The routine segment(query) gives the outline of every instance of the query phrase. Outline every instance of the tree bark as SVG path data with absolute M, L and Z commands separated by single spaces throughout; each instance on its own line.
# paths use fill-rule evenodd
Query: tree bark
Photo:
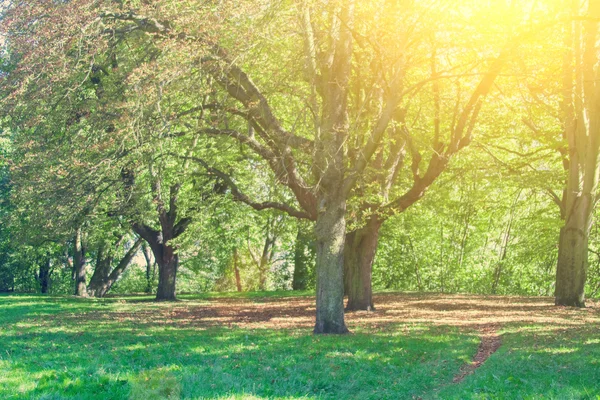
M 167 239 L 173 238 L 172 231 L 177 231 L 176 227 L 168 229 L 167 223 L 163 222 L 163 231 L 159 232 L 146 225 L 137 223 L 132 223 L 133 230 L 147 242 L 152 250 L 158 269 L 159 280 L 157 290 L 156 301 L 176 301 L 176 281 L 179 263 L 179 260 L 174 247 L 170 245 Z
M 131 261 L 137 253 L 141 245 L 142 240 L 138 238 L 120 261 L 118 265 L 111 271 L 111 265 L 113 260 L 112 256 L 105 257 L 102 259 L 99 258 L 99 265 L 97 264 L 96 269 L 100 267 L 101 271 L 96 276 L 96 270 L 93 276 L 88 287 L 88 291 L 91 296 L 100 298 L 104 297 L 120 277 L 129 265 Z M 101 257 L 101 252 L 99 252 L 99 257 Z
M 372 269 L 377 247 L 379 236 L 379 231 L 382 224 L 376 217 L 371 217 L 367 223 L 367 225 L 353 232 L 347 234 L 344 250 L 344 270 L 345 274 L 344 279 L 348 300 L 346 308 L 347 311 L 356 310 L 363 310 L 370 311 L 374 310 L 374 306 L 372 296 Z
M 343 283 L 344 247 L 346 223 L 345 218 L 345 199 L 332 197 L 327 201 L 322 200 L 323 208 L 319 214 L 315 228 L 316 241 L 317 273 L 316 312 L 316 321 L 314 333 L 319 334 L 327 333 L 340 334 L 348 332 L 344 319 L 343 290 Z
M 74 295 L 83 297 L 87 297 L 86 278 L 86 250 L 82 238 L 82 232 L 80 228 L 77 228 L 75 235 L 74 242 L 73 273 L 75 281 L 75 286 Z
M 570 218 L 560 232 L 558 261 L 557 266 L 555 293 L 555 304 L 564 306 L 585 307 L 585 286 L 588 261 L 588 240 L 591 221 L 591 212 L 585 210 L 590 206 L 584 201 L 577 201 L 576 208 Z
M 600 3 L 589 1 L 582 30 L 578 22 L 574 21 L 570 31 L 566 36 L 566 49 L 563 62 L 563 100 L 561 106 L 564 122 L 564 136 L 568 145 L 568 163 L 564 163 L 567 174 L 566 184 L 561 206 L 561 213 L 564 217 L 565 223 L 560 232 L 555 292 L 555 305 L 585 307 L 585 285 L 588 262 L 588 240 L 592 222 L 593 209 L 596 202 L 599 176 L 600 150 L 600 90 L 598 65 L 598 19 L 600 15 Z M 573 15 L 581 15 L 580 3 L 574 0 L 571 5 Z
M 51 262 L 50 258 L 47 258 L 44 263 L 40 265 L 38 279 L 40 287 L 40 293 L 44 294 L 48 293 L 50 283 L 51 267 Z
M 178 255 L 174 253 L 173 248 L 169 246 L 165 246 L 165 249 L 163 257 L 159 263 L 158 261 L 159 269 L 159 279 L 156 300 L 161 301 L 172 301 L 176 300 L 176 280 L 179 264 Z
M 146 286 L 145 293 L 152 294 L 152 283 L 154 279 L 155 275 L 155 267 L 156 263 L 152 261 L 150 252 L 152 252 L 145 243 L 142 246 L 143 253 L 146 263 Z
M 87 290 L 89 295 L 95 297 L 102 297 L 97 294 L 100 290 L 104 282 L 107 280 L 111 270 L 112 257 L 109 250 L 107 251 L 106 245 L 102 244 L 99 247 L 97 251 L 96 264 L 92 276 L 88 285 Z

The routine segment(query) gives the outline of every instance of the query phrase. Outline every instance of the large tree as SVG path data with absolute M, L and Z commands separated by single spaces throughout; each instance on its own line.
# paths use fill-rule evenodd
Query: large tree
M 573 1 L 571 6 L 573 22 L 566 28 L 565 43 L 563 92 L 561 110 L 564 121 L 564 137 L 567 143 L 566 165 L 567 175 L 566 184 L 561 204 L 561 213 L 565 222 L 560 232 L 555 299 L 556 304 L 581 307 L 585 306 L 585 286 L 588 261 L 588 242 L 593 219 L 593 210 L 598 198 L 598 185 L 600 162 L 600 86 L 597 69 L 599 60 L 598 29 L 600 14 L 600 3 L 591 0 L 585 3 L 585 9 L 580 8 L 580 2 Z
M 144 132 L 160 139 L 153 143 L 168 143 L 159 155 L 198 161 L 205 171 L 226 183 L 233 196 L 257 209 L 273 208 L 315 222 L 317 293 L 315 333 L 344 333 L 343 274 L 345 252 L 351 308 L 372 307 L 370 272 L 382 221 L 417 202 L 447 166 L 451 157 L 470 143 L 486 95 L 517 45 L 513 26 L 524 19 L 518 6 L 473 5 L 472 15 L 446 3 L 333 1 L 324 3 L 307 1 L 290 4 L 262 2 L 258 13 L 247 8 L 257 2 L 220 3 L 218 13 L 199 4 L 141 5 L 135 10 L 107 2 L 101 11 L 94 2 L 81 0 L 66 3 L 42 2 L 38 5 L 18 5 L 24 22 L 13 24 L 13 32 L 34 31 L 40 38 L 37 47 L 15 34 L 10 38 L 20 45 L 30 65 L 14 75 L 12 99 L 31 100 L 31 83 L 32 71 L 48 74 L 47 64 L 58 70 L 53 81 L 68 82 L 63 93 L 69 98 L 74 86 L 119 74 L 112 63 L 115 49 L 132 48 L 130 57 L 144 60 L 123 79 L 130 88 L 151 88 L 154 98 L 149 102 L 155 111 L 135 115 L 138 96 L 130 96 L 123 107 L 104 108 L 115 113 L 95 113 L 96 118 L 114 120 L 114 128 L 104 122 L 103 136 L 114 140 L 115 149 L 130 149 L 119 135 L 131 138 Z M 168 186 L 148 173 L 153 202 L 160 221 L 161 231 L 135 228 L 139 234 L 167 247 L 175 237 L 178 218 L 171 203 L 178 195 L 180 182 L 167 175 Z M 215 165 L 207 153 L 177 152 L 170 147 L 173 138 L 192 138 L 198 135 L 235 140 L 263 161 L 248 157 L 225 168 Z M 268 165 L 271 179 L 288 190 L 276 200 L 247 195 L 247 186 L 236 177 L 248 164 L 252 168 Z M 152 166 L 156 158 L 144 156 L 122 164 L 122 171 L 133 171 L 137 182 L 140 162 Z M 495 18 L 490 31 L 475 28 L 494 13 L 511 18 Z M 49 15 L 60 20 L 61 36 L 48 29 Z M 179 82 L 180 93 L 176 97 L 165 92 L 172 81 Z M 111 98 L 95 89 L 96 99 L 121 98 L 114 90 Z M 85 114 L 72 117 L 75 122 L 91 119 Z M 77 66 L 75 75 L 64 66 Z M 216 90 L 208 98 L 205 87 Z M 76 19 L 67 12 L 79 9 Z M 51 92 L 56 87 L 49 85 L 42 88 Z M 290 21 L 290 10 L 299 17 Z M 21 97 L 23 87 L 30 97 Z
M 250 199 L 227 174 L 205 165 L 228 183 L 235 197 L 257 209 L 276 208 L 296 217 L 314 220 L 317 246 L 317 308 L 316 333 L 346 333 L 343 315 L 343 268 L 345 251 L 351 309 L 372 307 L 370 274 L 380 226 L 389 216 L 404 210 L 418 200 L 448 165 L 450 157 L 470 143 L 483 100 L 517 44 L 511 31 L 495 38 L 510 43 L 500 48 L 490 48 L 486 41 L 479 56 L 465 56 L 468 51 L 444 41 L 439 46 L 433 25 L 421 23 L 432 9 L 411 4 L 355 5 L 351 0 L 322 5 L 306 2 L 297 6 L 302 30 L 302 42 L 288 43 L 290 57 L 301 57 L 304 65 L 297 73 L 303 80 L 287 78 L 286 84 L 296 88 L 302 96 L 302 109 L 292 97 L 292 106 L 282 107 L 277 97 L 260 88 L 257 79 L 272 92 L 279 89 L 263 80 L 275 63 L 260 53 L 257 58 L 265 63 L 257 73 L 257 62 L 244 66 L 244 54 L 227 49 L 217 40 L 176 28 L 174 23 L 134 13 L 105 13 L 104 18 L 122 22 L 125 29 L 143 31 L 182 43 L 203 43 L 205 53 L 198 60 L 198 67 L 223 89 L 231 100 L 213 104 L 198 104 L 197 109 L 213 108 L 228 116 L 225 123 L 198 130 L 205 135 L 230 137 L 249 147 L 267 163 L 278 183 L 287 187 L 294 196 L 298 208 L 279 202 L 263 202 Z M 401 172 L 406 152 L 408 157 L 409 181 Z M 424 141 L 410 129 L 430 131 Z M 440 89 L 442 80 L 450 80 L 452 89 Z M 276 27 L 285 33 L 287 21 L 281 19 Z M 434 18 L 438 26 L 443 19 L 441 10 Z M 446 101 L 447 93 L 453 93 L 455 101 Z M 424 111 L 430 112 L 428 122 L 423 122 Z M 349 230 L 346 225 L 348 216 L 354 224 Z M 250 127 L 247 133 L 240 128 L 246 124 Z M 294 124 L 286 123 L 287 118 L 295 118 Z M 424 88 L 432 88 L 424 95 Z

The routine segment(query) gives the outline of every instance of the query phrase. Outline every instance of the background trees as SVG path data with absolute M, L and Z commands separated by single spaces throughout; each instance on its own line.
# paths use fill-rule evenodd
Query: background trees
M 597 185 L 594 72 L 597 30 L 594 6 L 564 10 L 556 2 L 475 2 L 455 4 L 444 2 L 239 2 L 208 7 L 204 2 L 138 4 L 81 1 L 16 4 L 3 13 L 6 58 L 2 78 L 3 126 L 1 178 L 3 224 L 0 232 L 1 290 L 64 291 L 64 270 L 73 269 L 73 292 L 103 296 L 110 289 L 156 290 L 157 300 L 175 300 L 179 270 L 184 269 L 184 286 L 191 290 L 310 289 L 317 286 L 316 333 L 345 333 L 343 294 L 348 294 L 347 310 L 373 310 L 372 288 L 501 293 L 552 294 L 553 263 L 559 264 L 556 280 L 557 304 L 582 305 L 588 254 Z M 561 217 L 566 222 L 559 243 L 555 238 Z M 151 251 L 139 252 L 143 240 Z M 16 247 L 14 233 L 25 243 Z M 52 275 L 62 282 L 53 288 Z

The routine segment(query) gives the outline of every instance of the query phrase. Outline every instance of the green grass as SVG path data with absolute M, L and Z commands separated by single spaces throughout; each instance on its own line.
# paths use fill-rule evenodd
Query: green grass
M 507 398 L 600 398 L 600 331 L 597 326 L 554 334 L 541 327 L 507 327 L 503 345 L 479 370 L 459 384 L 452 384 L 452 378 L 476 351 L 479 339 L 472 331 L 461 332 L 458 328 L 398 323 L 375 331 L 356 327 L 353 335 L 335 336 L 314 336 L 307 330 L 178 327 L 174 324 L 154 326 L 134 320 L 119 320 L 121 313 L 147 313 L 170 307 L 169 303 L 152 303 L 144 296 L 98 300 L 81 300 L 63 297 L 19 296 L 0 296 L 0 399 L 237 399 L 318 399 Z M 202 305 L 209 301 L 219 301 L 221 294 L 183 296 L 179 304 Z M 252 302 L 259 302 L 266 297 L 255 294 L 246 296 Z
M 597 325 L 555 330 L 544 326 L 509 327 L 503 330 L 503 343 L 498 351 L 460 385 L 444 387 L 435 397 L 445 399 L 600 399 L 600 331 Z

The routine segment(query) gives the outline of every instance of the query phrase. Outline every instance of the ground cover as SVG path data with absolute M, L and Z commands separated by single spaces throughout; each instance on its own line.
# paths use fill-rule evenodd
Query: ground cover
M 600 305 L 592 302 L 587 309 L 555 308 L 550 298 L 534 298 L 433 294 L 381 294 L 376 296 L 377 311 L 347 313 L 347 323 L 354 334 L 342 336 L 312 336 L 311 331 L 314 320 L 314 298 L 307 294 L 298 296 L 293 293 L 257 293 L 244 295 L 219 294 L 183 295 L 177 303 L 155 303 L 143 295 L 99 300 L 82 300 L 68 297 L 0 296 L 0 399 L 109 399 L 218 398 L 359 399 L 508 398 L 583 398 L 600 399 Z

